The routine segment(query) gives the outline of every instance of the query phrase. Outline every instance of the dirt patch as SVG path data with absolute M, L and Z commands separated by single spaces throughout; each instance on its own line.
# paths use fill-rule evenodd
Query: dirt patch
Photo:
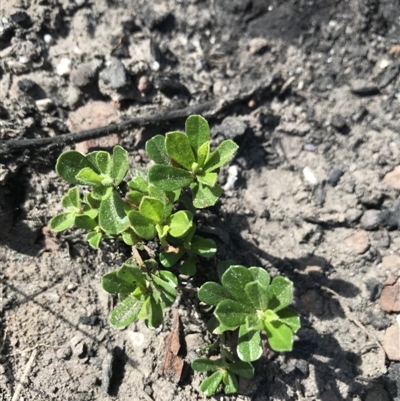
M 396 256 L 400 250 L 400 212 L 398 176 L 400 148 L 397 115 L 399 104 L 400 66 L 398 47 L 400 12 L 396 1 L 280 1 L 217 0 L 209 4 L 201 0 L 151 2 L 63 0 L 32 2 L 17 0 L 0 4 L 0 149 L 7 141 L 50 137 L 108 122 L 167 109 L 178 109 L 244 91 L 256 82 L 269 82 L 267 88 L 249 99 L 232 103 L 210 117 L 214 145 L 226 138 L 234 139 L 241 147 L 231 164 L 237 167 L 238 179 L 199 223 L 218 243 L 218 256 L 200 272 L 201 277 L 212 278 L 217 261 L 234 257 L 239 263 L 265 267 L 272 275 L 283 274 L 295 282 L 295 307 L 303 321 L 292 352 L 279 355 L 268 352 L 255 364 L 256 376 L 252 382 L 242 381 L 236 400 L 400 400 L 398 349 L 387 337 L 399 331 L 395 313 L 381 309 L 380 296 L 400 278 Z M 9 401 L 17 392 L 20 400 L 201 400 L 200 375 L 192 373 L 189 364 L 212 339 L 205 326 L 207 315 L 197 300 L 198 277 L 181 283 L 179 296 L 159 331 L 150 331 L 140 322 L 121 332 L 111 329 L 106 319 L 114 301 L 100 288 L 100 275 L 119 266 L 129 251 L 119 243 L 105 243 L 98 252 L 88 249 L 80 232 L 70 232 L 54 237 L 47 229 L 49 219 L 60 210 L 59 202 L 67 187 L 54 173 L 55 160 L 62 149 L 38 149 L 2 154 L 0 161 L 0 247 L 2 314 L 0 333 L 0 396 Z M 146 166 L 145 140 L 155 134 L 183 128 L 184 119 L 122 133 L 118 142 L 129 150 L 133 168 Z M 79 145 L 109 148 L 116 140 L 112 139 Z M 221 173 L 221 185 L 226 184 L 228 169 Z M 164 349 L 174 339 L 174 351 Z M 180 369 L 166 368 L 176 361 Z

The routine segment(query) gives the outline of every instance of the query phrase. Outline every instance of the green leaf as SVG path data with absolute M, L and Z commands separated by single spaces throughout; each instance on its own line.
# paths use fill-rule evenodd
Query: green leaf
M 139 300 L 132 296 L 129 296 L 123 300 L 122 304 L 116 307 L 110 314 L 109 320 L 112 325 L 117 328 L 120 329 L 124 328 L 131 324 L 137 317 L 143 305 L 143 299 L 139 299 Z
M 80 184 L 97 186 L 98 185 L 102 185 L 102 179 L 93 169 L 89 167 L 86 167 L 79 171 L 79 172 L 76 176 L 76 178 Z
M 246 316 L 246 329 L 249 331 L 256 330 L 260 331 L 264 330 L 264 322 L 259 318 L 257 314 L 254 314 Z
M 181 210 L 171 215 L 168 222 L 169 228 L 169 234 L 176 238 L 182 238 L 188 231 L 192 227 L 193 214 L 186 210 Z
M 161 135 L 157 135 L 146 142 L 146 146 L 145 147 L 148 154 L 151 159 L 157 164 L 166 165 L 170 164 L 170 158 L 167 153 L 165 145 L 165 137 Z
M 156 276 L 157 275 L 152 275 L 152 278 L 155 284 L 161 288 L 162 290 L 161 292 L 165 294 L 168 300 L 168 305 L 172 304 L 174 301 L 176 297 L 177 293 L 175 287 L 175 285 L 165 281 L 161 278 Z
M 218 367 L 215 360 L 211 360 L 206 358 L 199 358 L 194 360 L 191 364 L 192 369 L 196 371 L 212 371 L 217 369 Z
M 138 241 L 139 243 L 139 238 L 134 232 L 131 228 L 129 228 L 121 233 L 122 239 L 126 245 L 131 246 L 135 245 Z
M 252 303 L 255 309 L 263 311 L 267 309 L 268 305 L 268 301 L 267 288 L 260 284 L 260 283 L 256 281 L 254 282 L 250 282 L 245 285 L 245 292 L 248 298 Z
M 104 151 L 98 151 L 96 155 L 96 164 L 101 174 L 108 175 L 109 175 L 111 171 L 112 165 L 111 157 L 109 153 Z
M 222 261 L 218 263 L 217 267 L 217 271 L 220 281 L 222 278 L 222 276 L 229 267 L 237 265 L 237 263 L 235 260 L 231 259 L 223 261 Z
M 270 277 L 268 273 L 264 268 L 258 267 L 250 267 L 248 270 L 250 271 L 253 277 L 252 281 L 256 281 L 266 288 L 268 288 L 268 287 L 270 283 Z
M 219 284 L 215 282 L 207 282 L 201 286 L 199 290 L 198 295 L 199 300 L 209 305 L 216 306 L 222 301 L 226 299 L 232 299 L 231 294 Z
M 137 235 L 142 238 L 147 239 L 153 239 L 156 234 L 156 230 L 153 221 L 143 216 L 140 212 L 136 211 L 132 211 L 128 213 L 128 216 L 132 226 L 132 228 Z
M 260 358 L 262 354 L 262 346 L 260 334 L 258 331 L 247 331 L 246 325 L 242 325 L 239 329 L 238 343 L 237 348 L 237 353 L 239 357 L 242 361 L 249 362 L 254 361 Z
M 281 276 L 276 276 L 272 281 L 267 291 L 269 301 L 268 302 L 268 308 L 276 312 L 282 309 L 287 306 L 292 302 L 293 296 L 293 283 L 289 280 Z
M 294 334 L 295 333 L 300 329 L 301 325 L 300 323 L 300 319 L 297 313 L 297 312 L 290 308 L 285 308 L 281 310 L 277 313 L 277 314 L 280 321 L 290 327 Z
M 198 185 L 194 185 L 192 189 L 193 197 L 193 205 L 197 208 L 203 208 L 213 206 L 218 200 L 222 193 L 222 188 L 217 185 L 210 187 L 199 182 Z
M 207 172 L 215 170 L 223 165 L 229 161 L 234 155 L 238 148 L 237 144 L 231 140 L 224 140 L 210 155 L 207 161 L 204 166 L 204 168 Z
M 188 170 L 192 170 L 192 165 L 196 162 L 194 154 L 189 140 L 187 136 L 182 132 L 174 131 L 175 132 L 170 132 L 165 135 L 165 146 L 169 157 Z
M 215 256 L 217 250 L 216 245 L 214 240 L 207 238 L 203 238 L 198 236 L 194 236 L 192 241 L 191 250 L 194 253 L 202 257 L 206 258 L 210 258 Z
M 113 180 L 113 185 L 118 186 L 122 182 L 126 175 L 129 168 L 129 161 L 128 152 L 120 146 L 116 145 L 113 149 L 112 164 L 111 176 Z
M 254 368 L 251 363 L 242 361 L 238 361 L 240 362 L 235 362 L 228 365 L 228 370 L 233 373 L 244 378 L 249 379 L 253 378 L 254 376 Z
M 238 326 L 230 327 L 226 326 L 222 324 L 219 324 L 213 331 L 212 329 L 212 333 L 215 334 L 219 335 L 225 332 L 226 331 L 232 331 L 236 330 Z
M 109 197 L 101 201 L 99 212 L 99 226 L 108 234 L 118 234 L 122 232 L 129 227 L 130 222 L 125 212 L 124 207 L 124 203 L 118 193 L 114 189 Z
M 222 284 L 227 291 L 229 291 L 234 298 L 246 304 L 251 305 L 250 301 L 244 289 L 246 285 L 254 279 L 251 273 L 248 268 L 238 265 L 240 266 L 231 266 L 223 275 L 221 279 Z
M 268 342 L 270 346 L 273 350 L 278 352 L 291 351 L 293 347 L 293 333 L 291 329 L 285 324 L 278 320 L 270 322 L 265 322 L 265 330 L 267 334 Z
M 197 162 L 200 168 L 204 168 L 203 167 L 207 160 L 209 156 L 210 150 L 210 145 L 209 140 L 201 145 L 197 152 Z
M 221 370 L 217 370 L 217 371 L 203 381 L 200 387 L 200 390 L 206 394 L 206 396 L 212 396 L 216 391 L 223 378 L 224 373 L 225 372 Z
M 194 258 L 192 257 L 188 257 L 180 267 L 180 270 L 181 274 L 189 276 L 193 276 L 195 275 L 197 270 L 196 266 L 196 262 Z
M 202 116 L 198 115 L 192 115 L 187 118 L 185 125 L 185 131 L 191 146 L 196 155 L 198 155 L 200 147 L 204 144 L 210 140 L 210 129 L 208 123 Z
M 113 271 L 103 275 L 102 280 L 102 285 L 103 289 L 109 293 L 126 293 L 133 292 L 136 287 L 135 283 L 125 281 L 125 280 L 118 276 L 118 271 Z
M 93 219 L 87 215 L 77 215 L 75 219 L 75 225 L 77 228 L 81 228 L 87 230 L 94 230 L 98 225 L 98 223 Z
M 163 251 L 159 254 L 159 258 L 161 263 L 164 267 L 170 268 L 174 266 L 181 258 L 185 252 L 183 248 L 181 249 L 180 249 L 178 253 L 170 252 L 166 253 L 168 252 Z
M 93 197 L 91 193 L 87 193 L 84 198 L 88 206 L 93 209 L 98 209 L 100 206 L 100 201 L 94 198 Z
M 137 286 L 141 288 L 146 288 L 146 277 L 138 265 L 132 264 L 132 260 L 128 259 L 121 267 L 117 272 L 118 278 L 129 284 L 136 283 L 135 287 Z
M 228 371 L 224 373 L 224 376 L 223 381 L 225 386 L 224 389 L 225 394 L 233 394 L 237 392 L 238 392 L 239 388 L 238 380 L 237 380 L 236 376 Z
M 162 324 L 164 316 L 164 311 L 163 307 L 161 303 L 157 303 L 153 297 L 151 296 L 150 298 L 148 314 L 147 319 L 147 324 L 149 328 L 156 329 Z
M 83 215 L 88 216 L 93 219 L 96 219 L 98 215 L 98 210 L 96 209 L 91 209 L 89 205 L 85 205 L 83 209 Z
M 86 235 L 86 239 L 91 247 L 95 249 L 97 249 L 99 246 L 100 241 L 102 238 L 102 232 L 92 231 Z
M 74 215 L 69 212 L 65 212 L 65 213 L 58 214 L 53 217 L 50 221 L 50 228 L 56 232 L 60 232 L 65 230 L 71 227 L 74 223 L 75 218 Z
M 79 190 L 77 187 L 75 187 L 68 190 L 67 195 L 63 197 L 62 202 L 62 206 L 71 210 L 79 210 L 81 207 L 81 203 L 80 199 Z
M 91 192 L 92 197 L 95 199 L 100 201 L 105 199 L 110 196 L 113 189 L 111 186 L 107 186 L 99 185 L 101 186 L 96 186 Z
M 215 316 L 216 316 L 220 323 L 228 327 L 236 327 L 245 324 L 246 318 L 247 315 L 251 314 L 251 311 L 247 305 L 244 305 L 240 302 L 229 299 L 225 299 L 219 302 L 214 312 Z
M 132 191 L 128 191 L 130 192 L 126 195 L 127 200 L 131 203 L 137 207 L 139 207 L 141 201 L 145 195 L 141 192 L 133 190 Z
M 174 191 L 183 188 L 187 186 L 192 182 L 193 182 L 193 178 L 190 172 L 176 167 L 171 166 L 159 165 L 155 165 L 150 168 L 149 173 L 149 179 L 150 183 L 156 186 L 164 191 Z
M 217 173 L 211 172 L 207 172 L 203 175 L 197 175 L 196 177 L 198 182 L 205 185 L 209 187 L 214 187 L 216 183 L 217 179 Z
M 177 278 L 172 272 L 164 270 L 160 270 L 159 272 L 159 276 L 165 281 L 171 285 L 169 286 L 175 287 L 173 288 L 177 287 L 178 283 L 178 279 Z
M 164 210 L 164 205 L 162 201 L 152 197 L 146 196 L 142 198 L 139 208 L 139 211 L 143 216 L 157 224 L 161 222 L 163 218 Z
M 138 176 L 131 179 L 128 183 L 128 187 L 133 190 L 141 192 L 145 194 L 146 194 L 148 189 L 148 185 L 146 181 L 143 177 Z
M 61 154 L 57 161 L 56 166 L 56 171 L 59 176 L 68 182 L 75 184 L 82 184 L 76 177 L 81 170 L 85 168 L 93 168 L 94 166 L 86 159 L 84 155 L 76 151 L 68 151 Z

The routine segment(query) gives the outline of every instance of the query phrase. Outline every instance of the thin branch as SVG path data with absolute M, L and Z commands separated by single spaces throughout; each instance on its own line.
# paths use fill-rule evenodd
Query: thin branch
M 186 118 L 192 114 L 202 114 L 207 117 L 213 116 L 222 111 L 228 109 L 236 104 L 250 99 L 259 95 L 271 86 L 276 77 L 270 77 L 270 79 L 266 79 L 261 82 L 257 82 L 249 88 L 243 88 L 239 91 L 233 94 L 229 94 L 220 99 L 213 100 L 176 110 L 166 110 L 161 112 L 151 113 L 138 117 L 134 117 L 119 123 L 113 123 L 106 126 L 93 129 L 80 131 L 75 133 L 70 133 L 52 137 L 32 139 L 6 140 L 0 141 L 0 156 L 27 149 L 40 149 L 49 146 L 62 146 L 97 138 L 113 134 L 117 134 L 133 128 L 159 124 Z

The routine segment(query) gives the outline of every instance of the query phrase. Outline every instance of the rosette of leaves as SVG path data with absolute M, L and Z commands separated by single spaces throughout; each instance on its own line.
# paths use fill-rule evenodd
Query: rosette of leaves
M 118 187 L 125 177 L 129 167 L 128 153 L 121 146 L 115 146 L 113 150 L 113 154 L 103 151 L 97 151 L 89 153 L 85 156 L 76 151 L 69 151 L 65 152 L 57 159 L 56 170 L 60 177 L 73 184 L 79 184 L 91 186 L 93 187 L 92 191 L 85 197 L 85 204 L 94 211 L 86 214 L 84 218 L 75 218 L 74 222 L 76 226 L 90 230 L 87 235 L 87 239 L 90 245 L 97 248 L 103 235 L 109 236 L 120 234 L 129 229 L 130 223 L 129 219 L 125 211 L 125 204 L 120 195 Z
M 262 354 L 262 346 L 260 332 L 265 331 L 270 348 L 279 352 L 292 350 L 294 334 L 300 327 L 299 315 L 292 309 L 288 307 L 293 300 L 293 282 L 281 276 L 277 276 L 271 281 L 268 273 L 260 267 L 247 268 L 243 266 L 237 265 L 228 268 L 221 276 L 221 285 L 215 282 L 208 282 L 202 285 L 198 294 L 199 299 L 207 304 L 215 306 L 214 315 L 220 325 L 213 331 L 218 335 L 228 330 L 232 331 L 238 329 L 237 355 L 243 361 L 249 362 L 257 360 Z
M 150 157 L 156 164 L 149 169 L 149 182 L 159 188 L 167 192 L 177 190 L 189 186 L 192 191 L 193 205 L 197 208 L 202 208 L 214 205 L 222 193 L 221 187 L 217 185 L 217 169 L 226 163 L 232 158 L 238 147 L 232 140 L 224 140 L 214 151 L 210 152 L 210 129 L 206 120 L 198 115 L 192 115 L 186 120 L 185 133 L 177 131 L 169 132 L 165 136 L 157 135 L 146 143 L 146 150 Z
M 158 270 L 158 264 L 152 259 L 144 261 L 142 266 L 138 265 L 132 257 L 124 263 L 120 269 L 105 274 L 102 278 L 102 285 L 104 290 L 112 294 L 118 294 L 120 304 L 110 313 L 109 320 L 111 324 L 117 328 L 121 329 L 126 327 L 137 319 L 144 319 L 149 328 L 156 328 L 160 326 L 163 320 L 165 307 L 172 305 L 176 297 L 177 277 L 169 271 L 163 270 Z
M 191 365 L 194 371 L 200 371 L 213 372 L 201 384 L 200 389 L 208 396 L 212 396 L 217 390 L 221 383 L 224 389 L 225 394 L 232 394 L 238 392 L 239 386 L 237 376 L 240 376 L 247 379 L 253 378 L 254 374 L 254 369 L 251 363 L 242 361 L 232 362 L 222 358 L 214 360 L 204 358 L 200 358 L 193 361 Z

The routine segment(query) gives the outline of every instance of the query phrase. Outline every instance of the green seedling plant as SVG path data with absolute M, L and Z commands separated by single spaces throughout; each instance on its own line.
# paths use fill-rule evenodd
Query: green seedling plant
M 195 214 L 196 210 L 215 205 L 223 192 L 217 181 L 219 168 L 231 160 L 238 148 L 232 140 L 224 140 L 211 152 L 209 124 L 202 116 L 192 115 L 185 122 L 185 132 L 175 131 L 153 137 L 146 144 L 146 151 L 154 163 L 148 170 L 129 170 L 129 153 L 120 146 L 115 146 L 112 152 L 96 151 L 84 155 L 74 150 L 63 152 L 57 160 L 56 173 L 73 186 L 62 199 L 62 205 L 66 210 L 50 219 L 50 227 L 57 233 L 73 227 L 86 230 L 86 240 L 91 247 L 97 249 L 103 240 L 119 240 L 132 248 L 132 256 L 118 269 L 107 273 L 101 278 L 104 291 L 118 296 L 118 303 L 109 316 L 110 324 L 118 329 L 123 329 L 138 319 L 143 319 L 149 328 L 155 329 L 162 324 L 166 308 L 173 304 L 177 296 L 178 274 L 193 276 L 204 261 L 216 256 L 217 248 L 215 240 L 198 235 Z M 226 394 L 238 392 L 238 376 L 250 379 L 255 373 L 251 363 L 262 355 L 261 333 L 264 332 L 272 349 L 278 351 L 292 350 L 294 332 L 300 327 L 297 313 L 288 307 L 293 298 L 293 284 L 283 277 L 276 277 L 272 280 L 263 268 L 252 268 L 224 263 L 218 268 L 221 283 L 207 282 L 200 288 L 198 296 L 201 301 L 215 308 L 210 324 L 211 331 L 220 337 L 211 348 L 220 350 L 220 358 L 200 358 L 192 362 L 193 370 L 212 373 L 202 382 L 201 389 L 210 397 L 222 385 Z M 228 343 L 233 331 L 239 332 L 236 351 Z

